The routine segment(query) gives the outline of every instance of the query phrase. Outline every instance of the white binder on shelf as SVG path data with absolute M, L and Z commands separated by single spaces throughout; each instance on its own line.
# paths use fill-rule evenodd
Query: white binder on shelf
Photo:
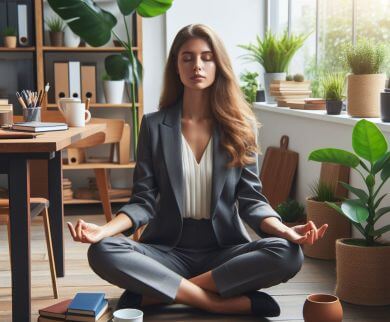
M 81 100 L 81 94 L 80 73 L 80 62 L 78 61 L 69 61 L 69 91 L 70 97 L 76 98 L 80 98 Z
M 19 4 L 17 5 L 18 25 L 18 41 L 19 45 L 23 46 L 27 46 L 29 44 L 28 29 L 28 9 L 26 4 Z

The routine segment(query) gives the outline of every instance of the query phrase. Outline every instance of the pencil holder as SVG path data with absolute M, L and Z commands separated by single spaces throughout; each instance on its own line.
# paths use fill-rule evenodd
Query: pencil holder
M 34 121 L 39 122 L 41 121 L 41 107 L 34 107 L 30 108 L 27 108 L 23 109 L 23 118 L 25 122 L 30 122 Z

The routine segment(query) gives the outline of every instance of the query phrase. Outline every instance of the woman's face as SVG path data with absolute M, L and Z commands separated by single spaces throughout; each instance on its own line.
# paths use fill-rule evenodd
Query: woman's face
M 213 53 L 210 47 L 206 41 L 200 38 L 192 38 L 185 42 L 181 47 L 178 54 L 178 72 L 181 80 L 185 87 L 197 90 L 202 90 L 207 88 L 212 85 L 215 79 L 216 69 L 216 65 Z

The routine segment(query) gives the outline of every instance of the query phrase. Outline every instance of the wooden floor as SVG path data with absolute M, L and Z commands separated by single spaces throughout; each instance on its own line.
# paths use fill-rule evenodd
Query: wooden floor
M 270 319 L 259 319 L 249 316 L 244 317 L 215 315 L 207 314 L 191 308 L 177 305 L 151 310 L 145 310 L 144 322 L 157 321 L 223 321 L 227 322 L 234 321 L 303 321 L 302 309 L 306 296 L 311 293 L 333 293 L 335 284 L 335 267 L 334 262 L 317 260 L 306 258 L 302 269 L 294 278 L 287 282 L 265 290 L 270 294 L 274 296 L 280 304 L 282 312 L 279 317 Z M 58 279 L 60 299 L 72 298 L 76 292 L 84 291 L 89 292 L 100 291 L 105 292 L 111 306 L 114 307 L 117 298 L 123 290 L 109 284 L 94 274 L 89 267 L 86 256 L 88 245 L 74 242 L 65 226 L 65 277 Z M 46 250 L 42 221 L 40 217 L 32 222 L 31 242 L 32 274 L 32 321 L 36 321 L 38 316 L 38 309 L 53 304 L 59 300 L 53 300 L 50 279 L 50 273 Z M 11 285 L 6 228 L 1 225 L 0 230 L 0 321 L 11 321 Z M 382 307 L 364 307 L 342 303 L 344 311 L 344 322 L 390 322 L 390 306 Z M 75 222 L 80 217 L 87 221 L 99 224 L 104 222 L 104 215 L 74 215 L 74 210 L 71 215 L 66 215 L 65 221 Z M 78 213 L 85 213 L 85 208 L 81 209 Z

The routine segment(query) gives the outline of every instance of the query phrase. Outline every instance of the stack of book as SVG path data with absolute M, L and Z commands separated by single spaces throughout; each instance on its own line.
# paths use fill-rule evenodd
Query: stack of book
M 89 322 L 102 321 L 100 322 L 107 321 L 112 317 L 112 313 L 108 306 L 108 302 L 104 293 L 77 293 L 73 299 L 64 300 L 58 303 L 39 310 L 39 315 L 38 322 L 70 321 L 82 321 Z
M 270 95 L 275 97 L 275 99 L 277 102 L 278 106 L 286 106 L 286 101 L 291 100 L 301 100 L 305 98 L 309 98 L 311 94 L 310 85 L 310 81 L 306 81 L 300 82 L 293 81 L 273 80 L 270 86 Z
M 63 181 L 63 200 L 72 200 L 73 198 L 72 182 L 71 181 L 69 178 L 65 178 L 64 176 Z

